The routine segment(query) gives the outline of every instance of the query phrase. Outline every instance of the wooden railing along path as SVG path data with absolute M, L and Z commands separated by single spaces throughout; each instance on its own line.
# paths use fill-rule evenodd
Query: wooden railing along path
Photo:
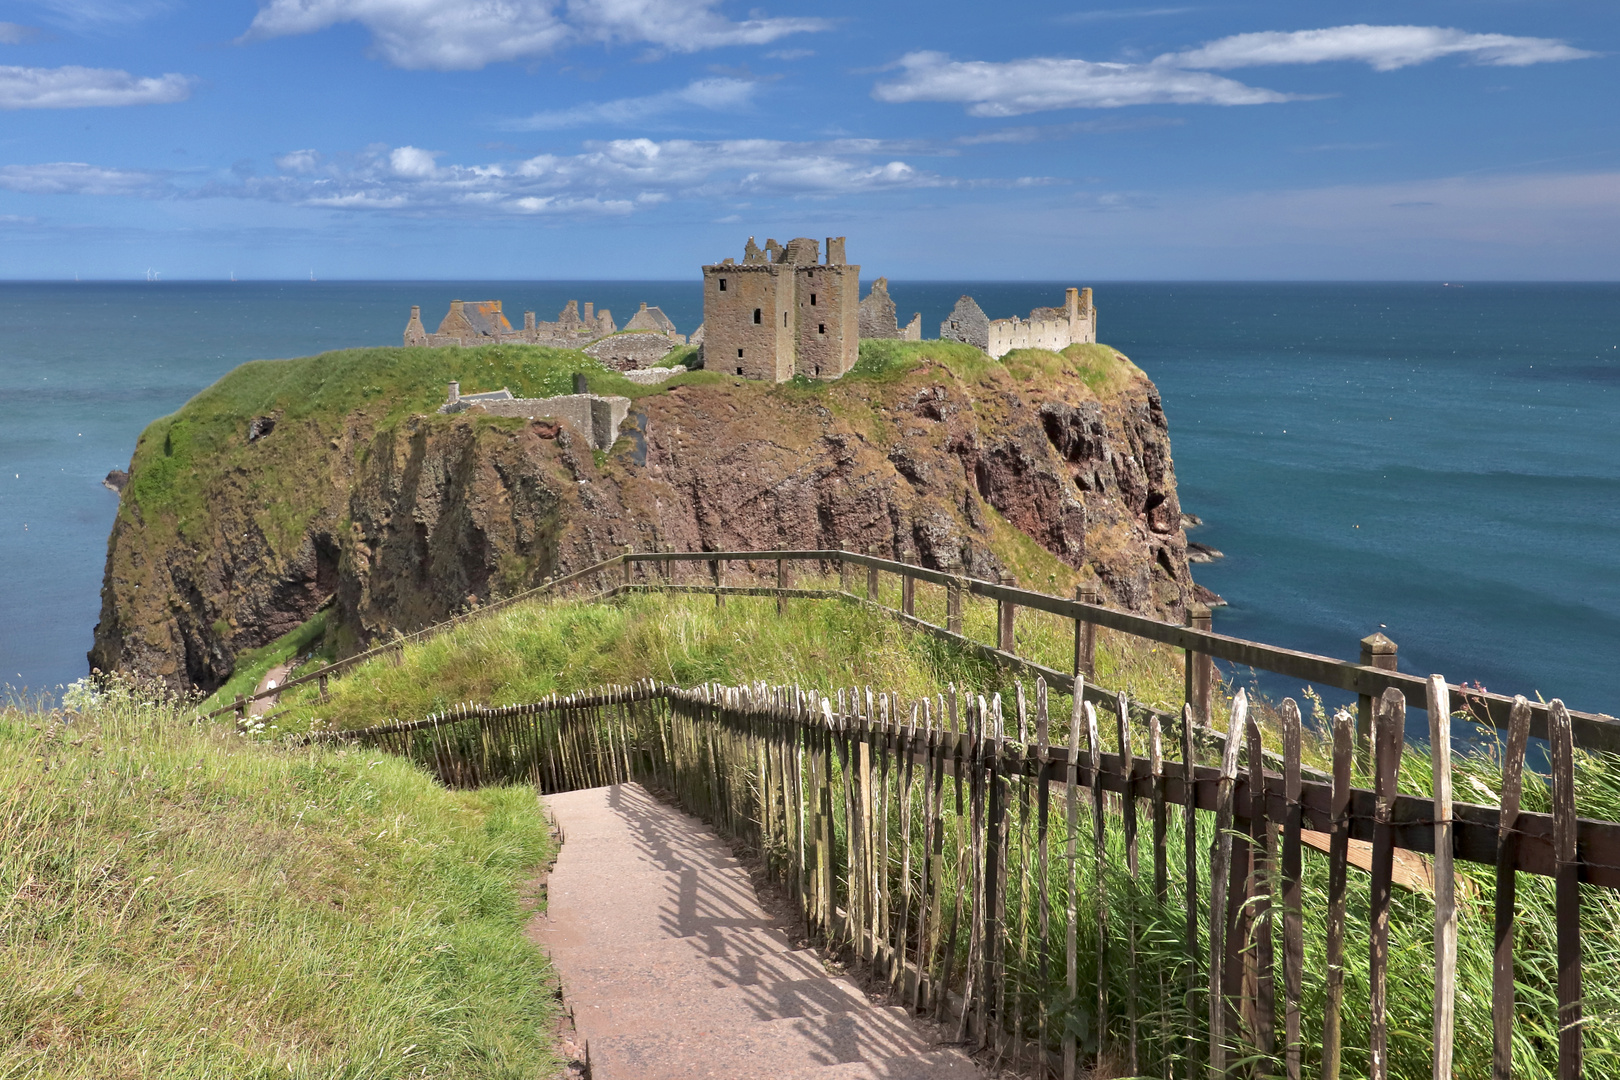
M 1359 697 L 1358 729 L 1363 751 L 1370 743 L 1373 702 L 1391 688 L 1399 692 L 1411 707 L 1427 708 L 1428 679 L 1395 671 L 1396 645 L 1380 633 L 1363 640 L 1360 663 L 1286 649 L 1213 632 L 1208 607 L 1192 605 L 1185 627 L 1104 606 L 1082 585 L 1070 599 L 839 549 L 717 552 L 626 552 L 578 571 L 359 653 L 265 691 L 242 697 L 205 715 L 245 714 L 249 702 L 316 681 L 324 688 L 330 678 L 367 660 L 398 655 L 404 646 L 517 604 L 622 573 L 622 584 L 602 588 L 604 597 L 639 588 L 724 595 L 776 596 L 779 607 L 790 597 L 860 600 L 881 606 L 914 627 L 1045 680 L 1053 689 L 1071 693 L 1075 674 L 1093 675 L 1095 628 L 1102 627 L 1185 651 L 1186 698 L 1202 725 L 1209 724 L 1215 659 L 1354 693 Z M 1042 611 L 1074 622 L 1074 664 L 1069 673 L 1018 656 L 1013 648 L 1016 612 L 1020 608 Z M 1506 734 L 1510 729 L 1516 698 L 1463 684 L 1447 686 L 1453 707 Z M 1568 710 L 1576 745 L 1586 750 L 1620 753 L 1620 721 L 1611 716 Z M 998 640 L 991 646 L 962 635 L 962 598 L 971 594 L 998 603 Z M 791 564 L 808 562 L 836 568 L 842 587 L 838 591 L 790 588 Z M 944 587 L 948 623 L 943 627 L 915 616 L 915 587 L 920 582 Z M 775 586 L 727 586 L 726 569 L 731 562 L 776 564 Z M 693 563 L 705 568 L 710 584 L 688 585 L 653 579 L 649 570 Z M 879 575 L 886 573 L 901 578 L 901 608 L 879 605 Z M 1550 703 L 1530 701 L 1530 737 L 1548 739 Z M 865 569 L 864 594 L 851 590 L 851 572 Z M 643 568 L 644 581 L 634 582 L 635 567 Z M 1106 695 L 1095 691 L 1094 702 L 1106 701 Z
M 852 948 L 887 980 L 902 1002 L 937 1016 L 996 1059 L 1073 1079 L 1084 1058 L 1105 1058 L 1132 1076 L 1305 1076 L 1391 1076 L 1390 933 L 1396 850 L 1433 855 L 1433 1077 L 1452 1077 L 1457 925 L 1455 861 L 1486 864 L 1495 874 L 1492 1077 L 1513 1075 L 1515 1011 L 1544 996 L 1557 1001 L 1555 1058 L 1559 1080 L 1583 1076 L 1581 883 L 1620 890 L 1620 824 L 1576 819 L 1573 723 L 1558 701 L 1547 706 L 1554 768 L 1552 814 L 1520 812 L 1522 765 L 1534 707 L 1520 698 L 1511 708 L 1500 809 L 1453 801 L 1450 754 L 1434 757 L 1432 798 L 1399 794 L 1406 701 L 1400 687 L 1386 687 L 1375 705 L 1373 789 L 1352 788 L 1354 718 L 1344 710 L 1334 719 L 1331 780 L 1313 781 L 1301 771 L 1301 716 L 1291 700 L 1282 703 L 1282 769 L 1266 770 L 1264 735 L 1239 691 L 1215 767 L 1197 764 L 1191 705 L 1169 726 L 1147 713 L 1147 746 L 1135 746 L 1125 695 L 1104 696 L 1115 751 L 1106 751 L 1093 690 L 1083 678 L 1068 715 L 1053 714 L 1044 678 L 1028 702 L 1020 683 L 1012 717 L 1000 698 L 961 690 L 916 702 L 854 688 L 830 694 L 768 686 L 680 688 L 649 683 L 496 708 L 462 705 L 420 720 L 301 737 L 304 742 L 357 742 L 411 757 L 454 786 L 528 779 L 550 792 L 632 780 L 672 793 L 680 804 L 757 849 L 800 902 L 810 928 Z M 1557 986 L 1516 994 L 1517 874 L 1554 878 Z M 1363 934 L 1347 917 L 1351 841 L 1372 842 L 1364 962 L 1347 957 L 1347 939 Z M 1302 1016 L 1306 919 L 1326 928 L 1324 1017 Z M 1304 830 L 1329 833 L 1327 887 L 1305 911 Z M 1423 682 L 1434 747 L 1449 747 L 1450 690 L 1439 676 Z M 1366 1043 L 1348 1048 L 1345 987 L 1366 973 Z M 1415 1032 L 1407 1015 L 1403 1045 L 1410 1056 Z

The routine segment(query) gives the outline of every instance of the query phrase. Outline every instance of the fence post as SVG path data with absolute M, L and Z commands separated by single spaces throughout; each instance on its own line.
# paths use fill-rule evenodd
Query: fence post
M 1193 714 L 1196 722 L 1207 730 L 1212 725 L 1211 698 L 1213 675 L 1212 657 L 1187 649 L 1185 673 L 1185 694 L 1187 702 L 1193 706 Z M 1197 630 L 1208 631 L 1212 629 L 1212 611 L 1207 605 L 1194 603 L 1188 606 L 1186 618 L 1188 627 Z
M 632 545 L 625 545 L 623 553 L 624 557 L 623 564 L 623 584 L 626 586 L 630 585 L 633 565 L 629 558 L 633 550 Z
M 879 570 L 874 566 L 867 566 L 866 600 L 876 603 L 879 594 L 878 585 Z M 875 549 L 869 546 L 867 554 L 875 557 Z
M 1002 652 L 1014 653 L 1014 630 L 1016 603 L 1001 598 L 998 602 L 998 647 Z M 1016 578 L 1009 576 L 1004 583 L 1010 587 L 1016 587 L 1017 583 Z
M 1380 631 L 1361 640 L 1360 665 L 1391 671 L 1397 670 L 1398 645 Z M 1358 697 L 1357 724 L 1357 757 L 1364 767 L 1368 766 L 1373 720 L 1373 699 L 1371 695 L 1363 694 Z
M 846 593 L 850 592 L 849 569 L 849 564 L 840 553 L 839 561 L 839 573 L 840 591 Z
M 1095 659 L 1096 625 L 1088 620 L 1076 619 L 1074 642 L 1074 674 L 1083 675 L 1089 680 L 1095 680 Z M 1075 599 L 1084 604 L 1101 605 L 1101 594 L 1097 584 L 1083 583 L 1075 587 Z
M 914 598 L 915 594 L 915 578 L 906 573 L 902 577 L 902 612 L 909 616 L 914 616 L 915 612 Z
M 786 560 L 780 558 L 776 560 L 777 566 L 776 584 L 777 594 L 776 601 L 778 615 L 784 615 L 786 611 L 786 598 L 782 591 L 787 587 L 787 577 Z
M 726 560 L 714 560 L 712 565 L 716 589 L 715 595 L 717 608 L 723 608 L 725 604 L 725 595 L 720 590 L 725 587 Z
M 238 723 L 245 721 L 247 708 L 246 697 L 241 694 L 237 694 L 235 702 L 235 713 Z
M 319 691 L 319 699 L 321 703 L 325 703 L 328 699 L 328 674 L 323 671 L 318 675 Z
M 956 634 L 962 634 L 962 588 L 961 579 L 952 576 L 947 582 L 947 631 Z

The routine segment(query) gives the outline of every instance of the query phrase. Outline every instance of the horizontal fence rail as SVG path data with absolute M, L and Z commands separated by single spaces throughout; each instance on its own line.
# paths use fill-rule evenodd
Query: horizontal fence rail
M 1515 1022 L 1556 1032 L 1541 1071 L 1569 1080 L 1582 1075 L 1581 884 L 1620 890 L 1620 824 L 1575 817 L 1572 723 L 1559 702 L 1548 705 L 1554 775 L 1551 814 L 1520 811 L 1520 779 L 1533 707 L 1514 702 L 1499 808 L 1453 801 L 1449 753 L 1433 759 L 1434 797 L 1400 794 L 1406 696 L 1391 686 L 1375 703 L 1373 788 L 1351 786 L 1354 718 L 1343 710 L 1333 719 L 1333 776 L 1325 783 L 1302 774 L 1300 711 L 1285 700 L 1280 770 L 1269 770 L 1265 736 L 1238 692 L 1227 731 L 1216 733 L 1219 766 L 1196 762 L 1194 714 L 1135 713 L 1122 693 L 1097 703 L 1084 683 L 1067 715 L 1053 711 L 1044 678 L 1006 709 L 1002 697 L 957 690 L 918 702 L 854 687 L 831 694 L 767 685 L 682 688 L 649 682 L 503 707 L 461 705 L 421 720 L 300 736 L 302 743 L 361 743 L 410 757 L 453 786 L 526 780 L 549 792 L 632 781 L 671 793 L 678 803 L 756 850 L 800 904 L 809 930 L 856 952 L 910 1008 L 936 1016 L 962 1040 L 1004 1061 L 1073 1079 L 1083 1061 L 1102 1062 L 1126 1075 L 1299 1076 L 1391 1076 L 1392 1056 L 1416 1054 L 1410 1014 L 1392 1047 L 1389 975 L 1395 886 L 1433 893 L 1432 1075 L 1453 1076 L 1459 863 L 1481 864 L 1496 874 L 1492 1076 L 1511 1076 Z M 1515 951 L 1516 875 L 1550 878 L 1556 916 L 1555 969 Z M 1321 1015 L 1301 1013 L 1307 918 L 1327 936 L 1308 945 L 1328 980 Z M 1437 676 L 1424 684 L 1434 746 L 1449 747 L 1447 684 Z M 1538 971 L 1551 981 L 1526 1000 L 1557 1000 L 1557 1020 L 1536 1026 L 1515 988 Z M 1302 883 L 1322 875 L 1302 852 L 1319 851 L 1327 864 L 1322 910 L 1304 910 Z M 1352 921 L 1346 903 L 1351 866 L 1366 871 L 1366 913 Z M 1346 1009 L 1345 972 L 1366 973 L 1366 1013 Z M 1347 958 L 1349 938 L 1362 943 L 1365 967 Z M 1420 855 L 1425 878 L 1414 887 L 1412 857 Z
M 902 579 L 903 608 L 880 607 L 911 625 L 1047 680 L 1049 685 L 1070 693 L 1075 672 L 1058 671 L 1017 656 L 1011 649 L 1013 613 L 1022 606 L 1075 622 L 1077 670 L 1083 628 L 1102 627 L 1185 651 L 1188 659 L 1188 694 L 1201 720 L 1207 723 L 1211 658 L 1358 694 L 1363 703 L 1362 739 L 1370 735 L 1371 702 L 1394 688 L 1411 707 L 1427 708 L 1427 679 L 1368 663 L 1354 663 L 1223 635 L 1197 626 L 1182 626 L 1076 599 L 1069 599 L 840 549 L 713 552 L 625 552 L 535 588 L 393 640 L 267 690 L 244 696 L 206 715 L 244 714 L 249 703 L 312 682 L 326 680 L 362 662 L 397 653 L 406 645 L 527 600 L 557 594 L 580 582 L 599 581 L 618 569 L 623 583 L 600 588 L 606 596 L 641 587 L 729 595 L 854 599 L 877 603 L 877 575 L 886 572 Z M 1475 721 L 1507 733 L 1517 698 L 1461 684 L 1447 685 L 1452 705 Z M 805 562 L 836 567 L 843 581 L 854 566 L 869 571 L 865 598 L 847 590 L 809 590 L 788 588 L 783 566 Z M 981 596 L 1002 605 L 999 648 L 975 642 L 960 633 L 960 596 Z M 1620 753 L 1620 720 L 1607 715 L 1567 711 L 1576 745 L 1585 750 Z M 667 566 L 678 563 L 708 564 L 715 584 L 700 586 L 631 581 L 633 567 Z M 945 587 L 956 624 L 942 627 L 918 618 L 908 608 L 916 581 Z M 777 563 L 777 585 L 725 586 L 726 563 Z M 1530 737 L 1550 740 L 1550 703 L 1530 701 Z

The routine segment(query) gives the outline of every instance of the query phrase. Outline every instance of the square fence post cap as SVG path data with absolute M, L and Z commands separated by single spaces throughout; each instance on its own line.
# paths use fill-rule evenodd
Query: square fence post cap
M 1361 639 L 1361 645 L 1364 653 L 1371 656 L 1394 655 L 1398 652 L 1398 645 L 1380 631 Z

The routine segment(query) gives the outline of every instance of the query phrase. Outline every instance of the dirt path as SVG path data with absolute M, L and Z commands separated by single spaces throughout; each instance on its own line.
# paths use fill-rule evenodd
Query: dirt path
M 263 693 L 282 685 L 288 677 L 294 665 L 293 660 L 273 668 L 264 675 L 256 689 L 256 693 Z M 250 703 L 248 715 L 254 717 L 266 715 L 276 706 L 278 694 L 267 697 L 257 698 Z
M 548 913 L 533 924 L 532 935 L 552 954 L 580 1038 L 588 1043 L 595 1080 L 685 1080 L 758 1077 L 773 1080 L 969 1080 L 983 1075 L 959 1050 L 933 1045 L 900 1008 L 875 1005 L 849 980 L 829 976 L 813 953 L 795 948 L 760 906 L 746 870 L 705 826 L 631 784 L 546 796 L 564 841 L 548 883 Z

